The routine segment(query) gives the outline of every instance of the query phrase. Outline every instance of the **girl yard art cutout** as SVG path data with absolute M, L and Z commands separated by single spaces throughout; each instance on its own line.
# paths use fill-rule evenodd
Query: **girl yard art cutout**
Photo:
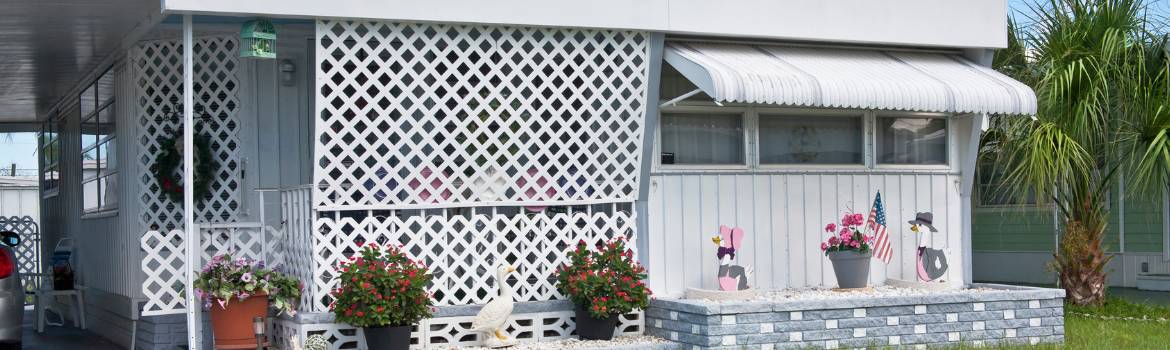
M 938 280 L 945 275 L 948 267 L 947 260 L 943 250 L 929 248 L 926 240 L 927 230 L 931 233 L 937 233 L 938 231 L 933 225 L 933 215 L 929 212 L 918 212 L 914 220 L 907 221 L 911 226 L 911 230 L 917 234 L 918 247 L 917 250 L 917 273 L 919 280 L 926 282 L 930 282 Z
M 729 291 L 746 290 L 750 288 L 748 282 L 753 270 L 751 266 L 746 267 L 734 264 L 732 263 L 736 256 L 736 251 L 741 248 L 744 240 L 745 233 L 743 229 L 738 227 L 730 228 L 724 225 L 720 225 L 720 234 L 712 237 L 712 242 L 718 247 L 717 256 L 720 262 L 717 277 L 719 288 L 723 291 Z

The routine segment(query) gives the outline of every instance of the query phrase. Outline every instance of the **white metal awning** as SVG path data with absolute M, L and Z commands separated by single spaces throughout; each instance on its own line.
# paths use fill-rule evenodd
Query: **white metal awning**
M 1029 87 L 987 67 L 981 66 L 956 55 L 940 53 L 843 49 L 764 45 L 686 42 L 671 42 L 666 45 L 664 59 L 715 101 L 819 107 L 966 113 L 1036 114 L 1036 96 Z

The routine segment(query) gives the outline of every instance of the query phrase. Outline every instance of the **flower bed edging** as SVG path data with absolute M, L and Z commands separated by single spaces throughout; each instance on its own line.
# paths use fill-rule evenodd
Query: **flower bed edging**
M 1063 343 L 1064 331 L 1063 290 L 983 284 L 975 284 L 973 288 L 992 288 L 998 290 L 975 293 L 957 291 L 915 296 L 893 296 L 820 300 L 722 302 L 718 303 L 680 299 L 655 299 L 645 314 L 647 334 L 701 348 L 758 349 L 821 347 L 825 348 L 965 343 L 979 345 L 1002 343 Z

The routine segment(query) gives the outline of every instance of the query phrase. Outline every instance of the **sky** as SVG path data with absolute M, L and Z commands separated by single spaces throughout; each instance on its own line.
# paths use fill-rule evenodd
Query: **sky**
M 6 134 L 0 133 L 0 168 L 7 169 L 15 162 L 18 169 L 33 169 L 37 168 L 36 147 L 35 133 L 24 133 Z M 1008 0 L 1009 8 L 1018 16 L 1017 20 L 1024 23 L 1026 19 L 1021 13 L 1025 14 L 1030 12 L 1028 5 L 1035 0 Z M 1152 0 L 1149 11 L 1165 16 L 1170 16 L 1170 0 Z M 1046 3 L 1050 0 L 1039 0 Z

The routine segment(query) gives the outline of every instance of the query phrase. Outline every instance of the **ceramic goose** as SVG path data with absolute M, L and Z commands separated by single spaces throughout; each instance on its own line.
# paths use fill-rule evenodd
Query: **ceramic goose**
M 514 307 L 512 287 L 506 283 L 506 276 L 516 269 L 510 265 L 501 265 L 496 270 L 496 280 L 500 288 L 500 295 L 489 303 L 485 304 L 476 316 L 471 327 L 471 331 L 494 335 L 485 340 L 485 345 L 491 347 L 508 346 L 509 340 L 503 329 Z

